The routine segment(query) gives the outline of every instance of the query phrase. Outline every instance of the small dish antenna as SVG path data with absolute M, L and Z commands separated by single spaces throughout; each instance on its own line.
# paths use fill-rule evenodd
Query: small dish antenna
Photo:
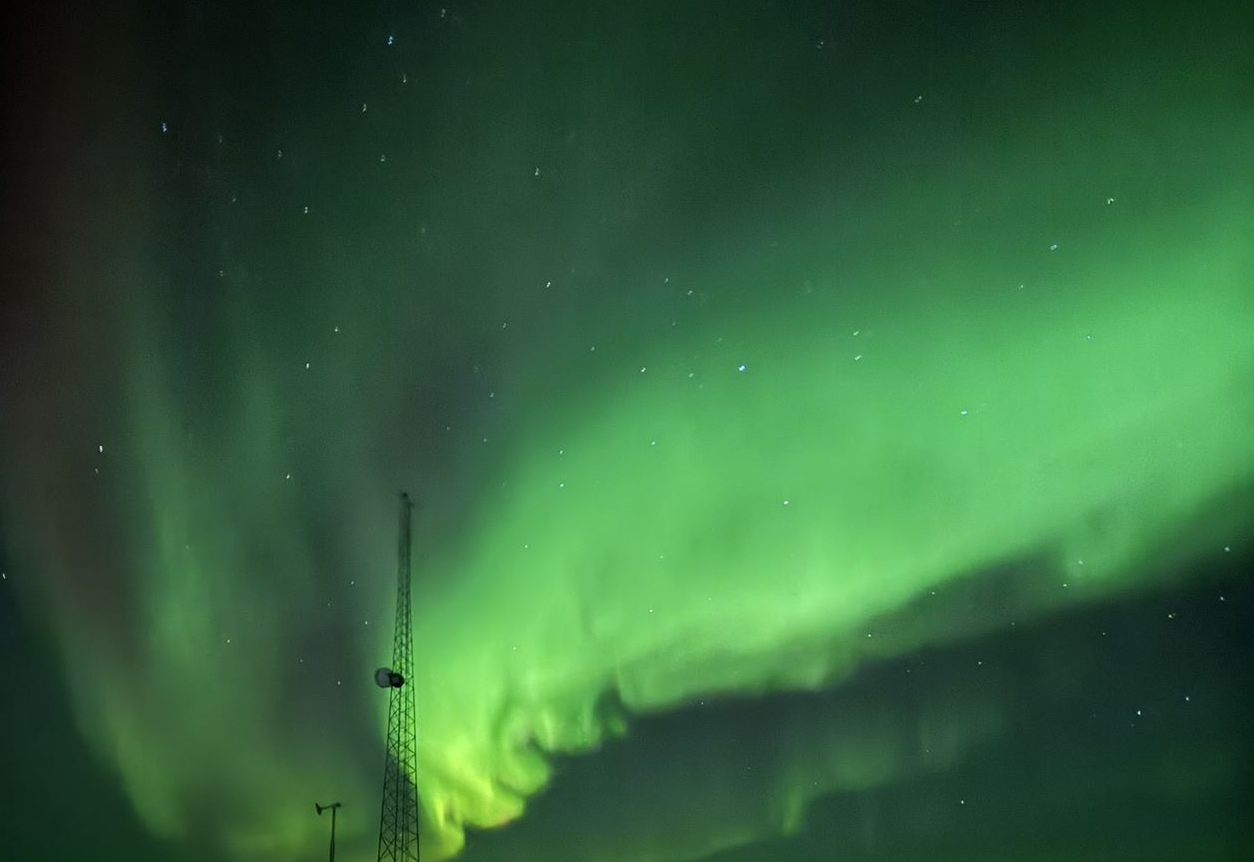
M 382 667 L 377 669 L 374 675 L 374 679 L 377 685 L 381 688 L 401 688 L 404 683 L 404 678 L 401 674 L 397 673 L 386 667 Z

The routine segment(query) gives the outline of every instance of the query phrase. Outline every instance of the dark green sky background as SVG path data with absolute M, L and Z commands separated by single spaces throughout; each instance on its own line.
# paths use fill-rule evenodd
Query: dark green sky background
M 310 805 L 341 798 L 339 859 L 363 862 L 375 854 L 386 704 L 369 678 L 390 649 L 397 490 L 417 497 L 415 626 L 424 858 L 495 862 L 740 862 L 820 860 L 1248 859 L 1254 855 L 1250 666 L 1254 488 L 1254 14 L 1242 3 L 908 3 L 233 3 L 40 5 L 5 21 L 4 294 L 0 318 L 0 861 L 320 859 L 329 825 Z

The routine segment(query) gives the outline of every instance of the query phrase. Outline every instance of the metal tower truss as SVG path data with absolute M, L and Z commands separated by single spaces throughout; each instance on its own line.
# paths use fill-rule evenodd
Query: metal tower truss
M 378 862 L 419 862 L 418 830 L 418 799 L 414 779 L 417 767 L 415 698 L 412 680 L 413 665 L 410 550 L 412 502 L 406 493 L 401 495 L 398 579 L 392 664 L 391 671 L 399 677 L 390 687 L 386 753 L 378 852 Z

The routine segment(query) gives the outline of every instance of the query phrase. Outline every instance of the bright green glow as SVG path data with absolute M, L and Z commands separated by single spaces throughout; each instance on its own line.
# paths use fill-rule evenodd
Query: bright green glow
M 728 165 L 764 170 L 771 212 L 703 212 L 711 221 L 691 230 L 691 201 L 657 190 L 679 180 L 655 165 L 701 166 L 683 142 L 696 126 L 662 134 L 650 124 L 620 142 L 617 118 L 593 115 L 566 168 L 517 191 L 519 143 L 549 134 L 510 124 L 484 165 L 452 157 L 437 181 L 397 180 L 381 203 L 357 173 L 345 179 L 344 213 L 320 236 L 294 203 L 221 216 L 223 234 L 285 239 L 282 250 L 224 251 L 233 287 L 202 303 L 152 289 L 97 341 L 125 344 L 121 392 L 103 386 L 101 414 L 120 416 L 89 522 L 66 515 L 60 489 L 79 489 L 90 471 L 34 438 L 14 457 L 42 463 L 6 494 L 6 525 L 31 529 L 67 663 L 79 724 L 121 779 L 148 827 L 165 836 L 218 841 L 238 860 L 319 858 L 327 829 L 309 803 L 343 798 L 340 859 L 373 858 L 386 703 L 369 678 L 391 649 L 395 493 L 405 486 L 419 498 L 415 605 L 425 859 L 455 854 L 468 827 L 494 827 L 518 817 L 550 777 L 550 753 L 589 753 L 640 715 L 708 696 L 815 689 L 876 661 L 1156 584 L 1160 565 L 1248 541 L 1254 407 L 1254 293 L 1247 120 L 1212 89 L 1194 112 L 1172 103 L 1142 118 L 1142 46 L 1130 32 L 1134 62 L 1100 68 L 1113 94 L 1040 105 L 1016 89 L 1015 133 L 990 127 L 919 165 L 916 139 L 880 159 L 854 149 L 777 175 L 728 140 Z M 798 827 L 813 799 L 832 790 L 877 787 L 954 764 L 1004 727 L 1003 704 L 986 691 L 950 691 L 940 682 L 915 715 L 894 698 L 846 709 L 776 753 L 765 799 L 691 799 L 680 829 L 628 862 L 689 857 Z M 730 90 L 697 60 L 687 89 L 656 111 L 628 74 L 603 101 L 636 119 L 685 114 L 688 99 Z M 919 117 L 890 81 L 875 142 L 900 129 L 923 138 L 965 114 L 951 106 Z M 467 368 L 481 363 L 512 412 L 481 446 Z M 730 127 L 797 127 L 796 104 L 746 120 L 739 101 L 710 114 Z M 959 615 L 947 596 L 995 571 L 999 601 Z M 68 296 L 94 296 L 100 274 L 90 248 L 66 263 Z M 829 224 L 796 200 L 826 182 L 849 212 Z M 420 240 L 391 221 L 413 198 L 432 202 L 431 233 Z M 431 115 L 479 121 L 456 68 L 454 94 Z M 163 245 L 164 227 L 121 212 L 136 248 Z M 418 416 L 429 427 L 454 427 L 443 449 L 395 427 Z M 821 133 L 846 141 L 859 108 L 836 104 Z M 648 246 L 668 232 L 695 237 L 689 259 Z M 597 223 L 638 198 L 651 225 Z M 412 151 L 432 121 L 416 113 L 395 134 Z M 50 429 L 85 396 L 76 388 L 51 400 Z M 289 272 L 293 250 L 318 258 L 308 285 Z M 1217 747 L 1197 773 L 1204 784 L 1234 761 Z M 167 260 L 114 278 L 159 285 Z M 567 259 L 601 263 L 599 274 L 566 279 Z M 169 308 L 215 311 L 221 320 L 178 320 Z M 867 191 L 843 159 L 875 167 Z M 1089 27 L 1103 64 L 1111 27 Z M 1088 53 L 1060 44 L 1054 71 Z M 244 174 L 280 169 L 241 154 Z M 87 426 L 73 445 L 94 450 L 97 428 Z M 568 85 L 582 105 L 585 68 Z M 710 50 L 753 55 L 759 44 Z M 692 822 L 719 810 L 705 834 Z M 1225 506 L 1243 490 L 1248 508 Z
M 1112 243 L 1149 250 L 1133 261 L 1092 251 L 1041 292 L 992 280 L 1003 260 L 951 268 L 928 292 L 845 282 L 839 270 L 815 277 L 818 291 L 707 319 L 579 386 L 564 384 L 538 398 L 467 530 L 432 556 L 419 531 L 416 610 L 422 792 L 429 858 L 448 858 L 462 845 L 464 827 L 494 827 L 519 816 L 550 775 L 545 752 L 586 752 L 628 727 L 625 713 L 647 713 L 709 695 L 810 689 L 841 678 L 866 662 L 978 633 L 968 616 L 931 613 L 932 591 L 1011 562 L 1006 606 L 982 609 L 986 629 L 1151 583 L 1167 536 L 1182 559 L 1243 528 L 1250 513 L 1230 508 L 1196 530 L 1198 511 L 1254 480 L 1249 389 L 1254 353 L 1248 241 L 1236 235 L 1245 206 L 1238 194 L 1200 209 L 1195 232 L 1155 251 L 1148 227 L 1126 228 Z M 129 609 L 141 638 L 137 658 L 95 644 L 67 625 L 67 647 L 93 659 L 73 690 L 86 731 L 120 774 L 146 823 L 165 836 L 192 834 L 192 818 L 212 804 L 221 841 L 239 857 L 297 858 L 322 845 L 325 825 L 309 815 L 310 797 L 348 797 L 363 814 L 341 819 L 341 841 L 366 856 L 373 846 L 385 704 L 369 678 L 390 647 L 393 497 L 370 473 L 369 435 L 361 432 L 321 455 L 321 471 L 362 505 L 338 515 L 344 550 L 334 578 L 357 572 L 362 598 L 349 606 L 319 578 L 319 528 L 303 518 L 289 480 L 261 479 L 284 461 L 284 410 L 266 361 L 243 350 L 225 404 L 227 434 L 211 446 L 183 439 L 167 383 L 144 362 L 134 364 L 131 419 L 142 458 L 128 536 L 140 605 Z M 781 763 L 770 814 L 709 839 L 675 837 L 675 846 L 693 855 L 799 824 L 810 799 L 831 789 L 875 786 L 916 769 L 942 768 L 999 726 L 996 705 L 965 703 L 961 716 L 943 703 L 916 733 L 933 735 L 934 762 L 911 764 L 900 743 L 913 732 L 901 715 L 849 720 Z M 697 293 L 768 276 L 732 271 L 690 277 Z M 370 392 L 335 418 L 351 427 Z M 366 734 L 356 716 L 375 711 Z
M 428 671 L 421 677 L 423 794 L 442 825 L 442 849 L 458 847 L 460 822 L 490 827 L 518 815 L 523 797 L 546 783 L 547 766 L 524 742 L 552 751 L 585 751 L 617 726 L 597 715 L 597 701 L 611 691 L 630 711 L 653 711 L 708 693 L 815 688 L 866 661 L 971 633 L 965 617 L 930 621 L 917 601 L 949 581 L 1009 561 L 1030 561 L 1013 575 L 1014 602 L 988 621 L 997 626 L 1154 579 L 1163 535 L 1200 546 L 1175 548 L 1182 555 L 1203 551 L 1214 536 L 1181 529 L 1206 503 L 1254 478 L 1249 440 L 1253 317 L 1241 246 L 1217 241 L 1119 266 L 1078 271 L 1065 294 L 952 288 L 952 296 L 885 295 L 834 302 L 830 313 L 781 314 L 712 328 L 591 398 L 547 410 L 518 447 L 502 491 L 482 504 L 474 544 L 434 568 L 457 587 L 424 598 L 417 648 Z M 739 328 L 753 346 L 723 347 L 715 334 Z M 1241 527 L 1246 512 L 1228 511 L 1229 521 L 1210 521 L 1217 535 Z

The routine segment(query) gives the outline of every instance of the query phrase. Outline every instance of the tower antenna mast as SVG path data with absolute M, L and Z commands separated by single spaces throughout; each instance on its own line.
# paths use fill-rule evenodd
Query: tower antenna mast
M 413 666 L 410 548 L 412 503 L 407 493 L 401 493 L 396 614 L 391 668 L 380 668 L 375 675 L 376 684 L 389 690 L 387 744 L 377 862 L 419 862 L 418 830 L 418 802 L 415 782 L 417 762 L 415 696 L 411 682 Z

